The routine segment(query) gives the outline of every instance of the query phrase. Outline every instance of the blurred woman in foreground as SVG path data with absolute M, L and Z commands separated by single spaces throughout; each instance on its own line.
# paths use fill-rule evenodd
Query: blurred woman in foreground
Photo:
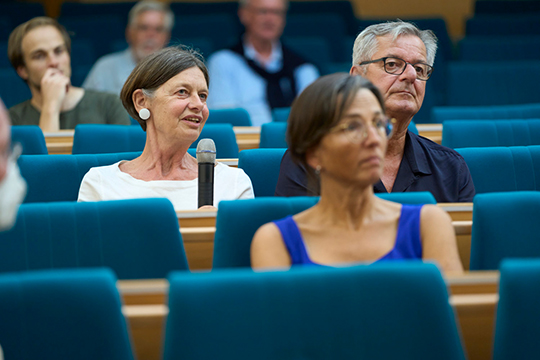
M 441 209 L 432 205 L 404 205 L 380 199 L 374 195 L 373 185 L 382 175 L 387 139 L 391 134 L 391 120 L 385 116 L 383 99 L 377 88 L 362 77 L 341 73 L 321 77 L 307 88 L 294 102 L 290 113 L 288 129 L 289 148 L 294 159 L 312 170 L 320 177 L 321 195 L 320 200 L 315 206 L 301 213 L 262 226 L 254 236 L 251 247 L 251 260 L 253 268 L 276 268 L 294 265 L 319 265 L 332 266 L 402 259 L 420 259 L 436 261 L 444 271 L 462 271 L 453 228 L 449 216 Z

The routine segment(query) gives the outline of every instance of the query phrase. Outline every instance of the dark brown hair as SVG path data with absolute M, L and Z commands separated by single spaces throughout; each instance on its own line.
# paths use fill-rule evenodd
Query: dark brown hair
M 17 70 L 20 66 L 24 66 L 24 55 L 22 51 L 22 41 L 27 33 L 36 28 L 47 26 L 53 26 L 59 31 L 64 41 L 68 53 L 71 54 L 71 40 L 69 35 L 65 28 L 54 19 L 47 17 L 36 17 L 16 27 L 10 34 L 8 42 L 8 56 L 12 66 Z
M 205 78 L 207 85 L 209 85 L 209 75 L 202 55 L 190 48 L 182 46 L 172 46 L 160 50 L 142 60 L 134 69 L 126 81 L 120 93 L 120 97 L 124 106 L 128 112 L 137 121 L 146 132 L 146 122 L 140 118 L 138 113 L 135 108 L 132 97 L 135 90 L 141 89 L 146 96 L 152 96 L 157 89 L 169 80 L 183 71 L 193 67 L 198 67 L 202 72 Z
M 384 113 L 384 100 L 379 90 L 369 81 L 358 75 L 352 75 L 345 73 L 337 73 L 321 77 L 306 88 L 295 100 L 292 105 L 288 121 L 287 134 L 287 140 L 293 160 L 305 167 L 309 175 L 314 176 L 314 172 L 306 162 L 306 154 L 308 150 L 317 146 L 325 135 L 329 133 L 330 129 L 338 124 L 344 113 L 348 109 L 359 90 L 364 89 L 370 90 L 376 97 Z

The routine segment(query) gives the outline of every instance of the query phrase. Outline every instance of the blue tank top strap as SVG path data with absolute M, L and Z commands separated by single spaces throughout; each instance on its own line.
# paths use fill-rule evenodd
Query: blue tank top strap
M 277 226 L 281 233 L 284 242 L 290 255 L 292 265 L 304 264 L 303 265 L 311 264 L 315 265 L 308 256 L 301 234 L 292 216 L 286 216 L 288 217 L 272 222 Z
M 422 247 L 420 233 L 420 214 L 423 205 L 402 205 L 401 215 L 399 220 L 395 245 L 392 251 L 379 260 L 398 259 L 422 259 Z

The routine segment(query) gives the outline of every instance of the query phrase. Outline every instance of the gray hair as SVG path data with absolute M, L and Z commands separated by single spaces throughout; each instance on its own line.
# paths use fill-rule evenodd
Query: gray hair
M 391 35 L 393 41 L 403 35 L 409 35 L 416 36 L 422 40 L 426 48 L 427 58 L 427 63 L 432 66 L 434 62 L 437 49 L 437 38 L 432 30 L 420 30 L 417 26 L 412 23 L 402 21 L 398 19 L 397 21 L 390 21 L 385 23 L 375 24 L 368 27 L 361 32 L 357 37 L 354 44 L 353 51 L 352 66 L 357 65 L 363 61 L 369 61 L 376 52 L 379 44 L 377 38 L 382 36 Z
M 251 0 L 239 0 L 238 3 L 239 3 L 239 7 L 242 8 L 248 6 Z M 289 5 L 289 1 L 287 0 L 282 0 L 284 4 L 286 9 L 288 9 Z
M 129 26 L 133 26 L 137 17 L 141 14 L 147 11 L 154 11 L 163 12 L 165 15 L 165 22 L 164 27 L 170 32 L 174 25 L 174 14 L 171 10 L 168 4 L 162 2 L 150 0 L 143 0 L 134 5 L 130 11 L 128 15 L 128 22 Z

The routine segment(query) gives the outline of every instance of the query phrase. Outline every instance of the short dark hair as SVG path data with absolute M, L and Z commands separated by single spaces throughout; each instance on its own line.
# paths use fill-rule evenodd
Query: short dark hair
M 145 58 L 136 66 L 127 79 L 120 93 L 120 97 L 124 106 L 132 118 L 138 121 L 142 128 L 146 131 L 146 122 L 140 118 L 134 106 L 132 96 L 137 89 L 141 89 L 146 96 L 152 96 L 158 88 L 169 80 L 183 71 L 193 67 L 198 67 L 202 72 L 205 78 L 207 84 L 209 87 L 209 75 L 202 55 L 193 49 L 183 46 L 172 46 L 160 50 Z
M 47 17 L 36 17 L 16 27 L 10 34 L 8 42 L 8 56 L 12 66 L 17 70 L 20 66 L 24 66 L 24 55 L 22 51 L 22 41 L 27 33 L 36 28 L 47 26 L 53 26 L 59 31 L 64 41 L 67 50 L 70 55 L 71 51 L 71 40 L 69 35 L 65 28 L 54 19 Z
M 321 77 L 308 86 L 293 102 L 288 120 L 287 139 L 291 155 L 294 160 L 302 165 L 310 172 L 310 168 L 306 161 L 306 152 L 318 145 L 322 139 L 334 126 L 338 124 L 344 113 L 348 109 L 359 90 L 364 89 L 370 90 L 376 97 L 384 113 L 384 100 L 378 88 L 366 79 L 358 75 L 351 75 L 347 73 L 337 73 Z

